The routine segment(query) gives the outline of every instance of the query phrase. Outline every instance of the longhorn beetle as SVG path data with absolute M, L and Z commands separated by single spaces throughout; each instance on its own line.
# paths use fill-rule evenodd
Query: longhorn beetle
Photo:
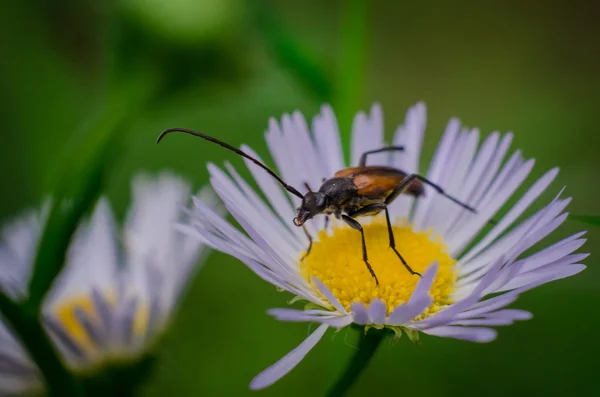
M 444 192 L 441 187 L 418 174 L 408 174 L 398 169 L 385 166 L 367 166 L 366 162 L 368 155 L 390 151 L 404 151 L 404 146 L 390 146 L 368 151 L 362 154 L 358 166 L 337 171 L 332 178 L 324 180 L 318 191 L 312 191 L 306 183 L 308 192 L 304 195 L 281 179 L 278 175 L 264 164 L 246 153 L 216 138 L 184 128 L 170 128 L 162 132 L 157 139 L 157 144 L 169 133 L 180 132 L 199 137 L 222 146 L 251 161 L 263 169 L 279 182 L 285 190 L 303 200 L 293 221 L 296 226 L 303 226 L 309 241 L 309 246 L 303 260 L 310 252 L 313 240 L 303 223 L 319 214 L 333 215 L 361 233 L 363 261 L 378 286 L 379 281 L 368 260 L 363 227 L 355 218 L 367 215 L 375 215 L 384 210 L 386 218 L 390 246 L 406 269 L 413 275 L 422 276 L 413 270 L 396 248 L 388 207 L 400 194 L 407 193 L 417 198 L 424 195 L 424 185 L 429 185 L 439 193 L 472 213 L 478 213 L 475 209 Z

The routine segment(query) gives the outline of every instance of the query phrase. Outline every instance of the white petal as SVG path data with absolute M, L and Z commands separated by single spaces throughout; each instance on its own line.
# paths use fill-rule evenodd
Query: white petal
M 261 234 L 255 226 L 260 226 L 260 223 L 250 221 L 236 209 L 230 206 L 229 202 L 225 202 L 229 211 L 260 248 L 271 258 L 270 262 L 272 266 L 271 270 L 277 272 L 279 276 L 287 280 L 296 285 L 307 285 L 306 281 L 302 278 L 297 270 L 297 264 L 293 262 L 284 260 L 273 248 L 268 241 L 264 240 Z
M 538 284 L 540 281 L 547 280 L 546 282 L 552 281 L 572 276 L 585 270 L 586 266 L 577 263 L 579 258 L 570 255 L 553 263 L 518 275 L 513 278 L 502 286 L 495 289 L 498 292 L 526 286 L 533 283 Z
M 260 259 L 265 260 L 274 259 L 281 271 L 287 274 L 295 273 L 296 264 L 293 256 L 299 256 L 300 252 L 291 252 L 288 244 L 279 233 L 273 232 L 278 229 L 272 222 L 267 224 L 267 218 L 262 214 L 257 213 L 255 209 L 246 201 L 242 198 L 238 198 L 222 190 L 222 186 L 218 180 L 211 179 L 214 189 L 221 197 L 228 211 L 232 214 L 254 241 L 261 249 L 266 256 Z
M 365 325 L 370 324 L 370 320 L 368 312 L 365 306 L 361 301 L 352 303 L 350 308 L 352 313 L 354 317 L 354 323 L 361 325 Z
M 481 280 L 480 279 L 475 287 L 469 295 L 446 308 L 437 312 L 431 316 L 414 323 L 413 329 L 425 329 L 444 325 L 453 320 L 455 316 L 474 305 L 478 301 L 481 299 L 485 290 L 493 283 L 502 267 L 505 263 L 504 258 L 499 258 Z
M 405 146 L 405 152 L 392 152 L 392 166 L 409 174 L 414 173 L 419 173 L 419 164 L 426 123 L 426 106 L 421 102 L 408 109 L 405 119 L 404 125 L 398 127 L 395 133 L 393 142 L 395 146 Z M 408 217 L 415 199 L 407 195 L 401 195 L 390 204 L 390 211 L 393 216 Z
M 461 277 L 473 271 L 480 271 L 479 274 L 483 274 L 488 266 L 498 257 L 508 252 L 524 239 L 527 234 L 531 232 L 534 223 L 546 219 L 550 220 L 559 215 L 569 202 L 568 200 L 560 200 L 556 202 L 552 202 L 548 205 L 534 214 L 488 247 L 486 250 L 469 261 L 461 262 Z M 539 227 L 546 227 L 548 221 L 545 223 L 540 223 Z M 464 280 L 460 280 L 458 284 L 463 284 Z
M 451 119 L 447 125 L 446 130 L 436 151 L 427 174 L 427 179 L 435 183 L 441 183 L 440 178 L 447 163 L 460 128 L 460 122 L 456 119 Z M 436 193 L 431 187 L 425 187 L 425 197 L 417 201 L 415 213 L 413 219 L 416 230 L 422 230 L 425 226 L 434 197 Z
M 358 112 L 355 117 L 352 127 L 352 141 L 351 158 L 351 166 L 357 166 L 363 153 L 370 150 L 378 149 L 384 146 L 383 137 L 383 130 L 382 113 L 381 108 L 378 104 L 374 104 L 371 110 L 371 115 L 367 116 L 364 112 Z M 370 164 L 379 164 L 386 165 L 389 153 L 375 154 L 369 157 Z
M 519 320 L 528 320 L 532 318 L 532 314 L 526 311 L 513 309 L 504 309 L 506 310 L 501 310 L 479 317 L 475 317 L 455 320 L 449 323 L 449 325 L 472 326 L 499 326 L 510 325 Z
M 384 302 L 379 299 L 374 299 L 370 304 L 368 310 L 368 314 L 370 321 L 370 323 L 374 324 L 381 325 L 385 324 L 385 320 L 387 312 L 387 308 Z
M 390 315 L 388 320 L 388 324 L 393 325 L 402 325 L 411 320 L 423 312 L 426 308 L 430 306 L 433 300 L 429 293 L 438 269 L 438 264 L 436 263 L 429 266 L 416 286 L 408 302 L 395 308 Z
M 322 182 L 323 178 L 331 177 L 331 175 L 326 173 L 324 168 L 320 166 L 318 159 L 317 149 L 313 141 L 304 117 L 298 110 L 292 113 L 292 122 L 294 126 L 294 131 L 293 140 L 295 149 L 302 154 L 303 164 L 306 182 L 308 183 L 312 190 L 318 190 L 319 186 Z M 304 185 L 300 188 L 304 189 Z
M 465 255 L 461 257 L 461 261 L 467 262 L 476 255 L 488 246 L 522 214 L 546 189 L 556 177 L 558 173 L 558 169 L 554 168 L 542 176 L 522 197 L 500 221 L 497 225 L 494 226 L 490 232 Z
M 289 199 L 282 189 L 281 185 L 270 175 L 266 171 L 259 167 L 249 160 L 244 159 L 247 166 L 251 172 L 259 186 L 261 191 L 269 201 L 281 221 L 285 224 L 289 224 L 295 215 L 294 209 Z M 265 162 L 249 147 L 244 145 L 240 148 L 263 163 Z
M 477 209 L 481 208 L 481 201 L 490 188 L 491 184 L 499 170 L 502 161 L 512 141 L 512 134 L 506 134 L 498 144 L 499 134 L 494 132 L 486 140 L 482 146 L 476 158 L 472 167 L 472 171 L 467 178 L 466 184 L 464 188 L 465 193 L 464 197 L 466 202 L 473 207 Z M 446 232 L 446 236 L 450 236 L 460 231 L 467 221 L 472 220 L 472 214 L 466 211 L 457 209 L 459 213 L 451 228 Z M 513 161 L 519 158 L 518 151 L 513 157 Z
M 247 266 L 256 274 L 261 278 L 277 287 L 302 297 L 321 306 L 325 306 L 325 303 L 313 293 L 309 286 L 305 283 L 293 284 L 291 280 L 287 278 L 287 273 L 280 270 L 280 265 L 272 259 L 268 259 L 258 262 L 245 255 L 240 251 L 233 247 L 233 245 L 220 240 L 210 233 L 205 230 L 198 228 L 198 232 L 208 239 L 213 246 L 218 250 L 228 254 L 243 262 Z
M 280 379 L 292 370 L 320 340 L 328 329 L 328 325 L 322 324 L 308 337 L 297 347 L 273 365 L 262 372 L 251 381 L 250 385 L 250 389 L 257 390 L 265 388 L 271 385 Z
M 253 259 L 258 260 L 262 252 L 250 238 L 241 232 L 224 219 L 212 209 L 200 200 L 199 198 L 193 197 L 194 205 L 199 209 L 192 224 L 194 231 L 197 228 L 204 230 L 208 233 L 213 234 L 220 240 L 225 241 L 233 248 L 239 251 L 243 254 Z M 212 229 L 207 229 L 209 223 Z M 201 216 L 200 222 L 196 222 Z
M 447 244 L 453 255 L 457 255 L 487 223 L 502 206 L 512 195 L 525 179 L 533 167 L 535 161 L 531 160 L 524 163 L 517 160 L 518 156 L 514 156 L 514 164 L 508 163 L 503 169 L 492 185 L 478 208 L 478 214 L 474 215 L 470 214 L 470 220 L 465 222 L 460 231 L 456 231 L 456 235 L 448 236 Z
M 212 247 L 233 256 L 241 261 L 264 280 L 278 287 L 293 293 L 319 305 L 324 305 L 323 301 L 317 297 L 305 280 L 299 278 L 297 273 L 290 275 L 288 270 L 283 269 L 279 263 L 248 238 L 223 219 L 198 199 L 194 197 L 194 203 L 200 210 L 199 216 L 204 216 L 206 222 L 194 223 L 194 233 L 198 234 L 202 239 L 206 239 Z M 190 234 L 191 230 L 184 230 Z M 219 230 L 222 234 L 216 235 Z
M 297 186 L 296 179 L 297 173 L 295 169 L 296 165 L 294 163 L 293 159 L 289 154 L 290 149 L 287 142 L 284 138 L 282 131 L 276 119 L 272 118 L 269 121 L 269 129 L 265 136 L 271 156 L 275 162 L 279 171 L 279 175 L 289 184 L 293 186 Z M 299 204 L 299 199 L 294 197 L 293 198 L 295 207 Z
M 429 329 L 423 331 L 424 333 L 437 336 L 469 341 L 480 343 L 485 343 L 490 342 L 496 339 L 497 333 L 494 329 L 487 328 L 465 327 L 461 326 L 442 326 Z
M 2 227 L 0 242 L 0 288 L 4 290 L 12 299 L 25 299 L 27 292 L 27 286 L 30 280 L 34 261 L 41 236 L 49 210 L 49 204 L 48 200 L 42 207 L 40 212 L 29 210 Z
M 64 269 L 52 287 L 50 294 L 45 304 L 51 306 L 65 298 L 88 293 L 93 286 L 109 288 L 116 275 L 118 264 L 116 242 L 116 233 L 115 224 L 110 206 L 106 198 L 101 198 L 95 208 L 90 221 L 82 223 L 78 228 L 69 249 Z
M 208 164 L 208 168 L 211 175 L 211 183 L 214 189 L 228 208 L 235 207 L 238 213 L 244 217 L 247 221 L 254 225 L 262 225 L 259 229 L 259 233 L 264 240 L 281 256 L 291 261 L 293 255 L 299 255 L 301 249 L 293 243 L 294 238 L 290 235 L 291 231 L 284 226 L 281 221 L 271 210 L 267 208 L 262 200 L 256 196 L 254 200 L 248 191 L 240 190 L 224 172 L 212 164 Z
M 513 137 L 512 133 L 507 133 L 502 138 L 498 145 L 492 153 L 491 157 L 483 170 L 484 171 L 481 175 L 475 187 L 475 189 L 469 200 L 470 203 L 476 206 L 479 206 L 481 202 L 494 183 L 502 173 L 498 174 L 498 171 L 503 160 L 512 142 Z M 516 158 L 520 158 L 520 152 L 515 153 Z M 511 162 L 511 158 L 506 163 L 508 164 Z
M 462 132 L 454 150 L 454 155 L 452 161 L 454 163 L 452 169 L 448 168 L 446 171 L 449 175 L 444 183 L 446 193 L 451 195 L 461 201 L 468 202 L 468 196 L 465 196 L 463 186 L 467 181 L 467 175 L 471 168 L 476 152 L 479 137 L 479 133 L 478 129 Z M 436 234 L 445 235 L 447 231 L 458 218 L 461 212 L 457 211 L 457 204 L 446 198 L 436 194 L 436 199 L 430 219 L 430 226 L 434 227 Z
M 241 199 L 246 201 L 255 208 L 255 212 L 268 221 L 269 226 L 273 227 L 273 231 L 281 237 L 280 242 L 285 245 L 287 251 L 300 251 L 308 244 L 308 240 L 299 228 L 294 226 L 292 222 L 293 216 L 283 221 L 280 215 L 270 209 L 261 197 L 250 187 L 230 164 L 226 162 L 226 167 L 241 190 L 242 194 Z
M 191 191 L 189 184 L 184 180 L 169 173 L 162 173 L 155 177 L 147 176 L 142 174 L 135 176 L 132 185 L 132 202 L 125 221 L 123 237 L 126 257 L 126 269 L 131 279 L 127 290 L 147 303 L 150 293 L 147 289 L 147 274 L 149 265 L 161 270 L 164 278 L 164 298 L 171 301 L 176 294 L 174 287 L 178 282 L 178 278 L 184 269 L 192 265 L 188 262 L 193 258 L 184 257 L 182 236 L 174 231 L 173 226 L 181 217 L 181 206 L 188 204 Z
M 324 105 L 321 109 L 321 113 L 313 119 L 312 127 L 319 155 L 325 169 L 324 175 L 329 178 L 336 172 L 344 168 L 345 163 L 341 143 L 337 122 L 334 114 L 330 106 Z
M 327 299 L 339 313 L 347 314 L 347 312 L 336 297 L 334 295 L 330 289 L 319 280 L 313 276 L 312 282 L 313 281 L 319 290 Z
M 539 252 L 530 256 L 530 257 L 523 259 L 524 264 L 521 272 L 525 272 L 533 270 L 552 262 L 553 259 L 561 258 L 566 256 L 581 248 L 586 241 L 586 239 L 573 239 L 576 235 L 563 240 L 560 242 L 550 246 Z M 582 233 L 578 233 L 580 236 Z
M 508 265 L 503 268 L 495 282 L 491 285 L 486 293 L 493 293 L 504 287 L 508 282 L 514 278 L 517 274 L 522 273 L 523 261 L 515 261 L 517 257 L 530 247 L 536 244 L 561 225 L 567 219 L 567 214 L 563 214 L 550 222 L 548 225 L 531 233 L 525 238 L 509 253 L 511 259 Z
M 352 323 L 352 315 L 340 315 L 334 312 L 322 310 L 305 310 L 283 309 L 272 309 L 267 312 L 272 315 L 280 321 L 297 322 L 316 322 L 336 328 L 341 328 Z

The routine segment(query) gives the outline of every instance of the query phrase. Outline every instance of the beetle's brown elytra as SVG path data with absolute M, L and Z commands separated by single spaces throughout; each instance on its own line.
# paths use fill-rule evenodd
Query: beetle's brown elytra
M 310 254 L 313 239 L 304 225 L 306 221 L 320 214 L 328 216 L 333 215 L 361 233 L 363 261 L 378 286 L 379 281 L 369 262 L 367 252 L 363 227 L 355 218 L 368 215 L 375 215 L 382 211 L 385 213 L 390 246 L 405 268 L 413 275 L 422 276 L 412 269 L 396 248 L 388 207 L 400 194 L 409 194 L 417 198 L 424 195 L 424 185 L 428 185 L 439 193 L 471 212 L 476 213 L 474 208 L 445 193 L 443 188 L 418 174 L 408 174 L 396 168 L 384 166 L 367 166 L 366 161 L 369 155 L 389 151 L 405 151 L 403 146 L 388 146 L 362 153 L 358 166 L 346 168 L 335 173 L 332 178 L 324 180 L 318 191 L 312 191 L 306 183 L 307 192 L 304 196 L 292 186 L 288 184 L 266 165 L 244 152 L 216 138 L 192 130 L 181 128 L 171 128 L 162 132 L 157 139 L 157 144 L 168 134 L 174 132 L 183 132 L 213 142 L 251 161 L 269 173 L 288 192 L 303 200 L 293 221 L 296 226 L 303 227 L 309 241 L 309 245 L 303 258 Z

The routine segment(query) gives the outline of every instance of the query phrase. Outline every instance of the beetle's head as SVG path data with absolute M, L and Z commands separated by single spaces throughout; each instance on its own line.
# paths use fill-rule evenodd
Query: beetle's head
M 308 192 L 303 198 L 300 206 L 297 211 L 297 215 L 293 221 L 296 226 L 302 226 L 306 221 L 323 212 L 327 206 L 327 197 L 325 193 L 319 192 Z

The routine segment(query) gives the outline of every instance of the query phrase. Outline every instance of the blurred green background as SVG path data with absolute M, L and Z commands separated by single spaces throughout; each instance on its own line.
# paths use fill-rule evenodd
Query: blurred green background
M 95 126 L 117 114 L 120 118 L 118 147 L 104 188 L 120 217 L 126 211 L 131 176 L 138 170 L 172 169 L 200 186 L 207 182 L 206 163 L 230 160 L 241 169 L 242 160 L 203 142 L 177 136 L 156 147 L 155 138 L 162 129 L 176 126 L 192 128 L 215 135 L 237 146 L 246 142 L 268 159 L 263 136 L 269 117 L 299 109 L 312 118 L 323 101 L 332 101 L 345 127 L 350 124 L 349 111 L 368 108 L 374 100 L 383 104 L 388 138 L 403 119 L 407 108 L 421 99 L 429 106 L 424 161 L 428 161 L 449 117 L 457 116 L 468 126 L 479 126 L 484 137 L 492 131 L 515 131 L 513 149 L 522 148 L 525 156 L 537 158 L 532 179 L 557 164 L 562 169 L 558 179 L 537 206 L 550 199 L 565 184 L 567 195 L 574 197 L 570 213 L 600 215 L 598 174 L 600 165 L 597 119 L 600 94 L 600 29 L 597 6 L 561 1 L 450 2 L 440 1 L 408 2 L 372 1 L 359 8 L 356 31 L 352 28 L 351 2 L 338 1 L 130 0 L 99 2 L 94 0 L 26 1 L 9 0 L 0 6 L 0 91 L 3 140 L 0 150 L 1 219 L 36 204 L 52 190 L 66 163 Z M 349 395 L 357 396 L 376 392 L 425 396 L 538 395 L 590 395 L 597 389 L 600 274 L 596 255 L 584 261 L 590 267 L 582 274 L 527 293 L 514 306 L 534 312 L 535 319 L 500 329 L 498 341 L 485 345 L 426 337 L 420 347 L 403 340 L 393 346 L 385 343 Z M 163 356 L 142 396 L 249 395 L 249 380 L 301 342 L 308 332 L 308 325 L 281 323 L 264 314 L 267 308 L 285 306 L 289 296 L 276 291 L 235 260 L 214 252 L 191 286 L 162 349 Z M 331 332 L 291 374 L 267 390 L 252 393 L 267 396 L 322 395 L 344 367 L 357 340 L 353 329 Z M 558 239 L 587 226 L 569 220 L 551 239 Z M 598 246 L 600 230 L 590 227 L 587 252 Z M 151 101 L 139 101 L 136 92 L 142 87 L 153 94 Z M 366 34 L 353 38 L 363 22 Z M 344 64 L 355 56 L 361 63 Z

